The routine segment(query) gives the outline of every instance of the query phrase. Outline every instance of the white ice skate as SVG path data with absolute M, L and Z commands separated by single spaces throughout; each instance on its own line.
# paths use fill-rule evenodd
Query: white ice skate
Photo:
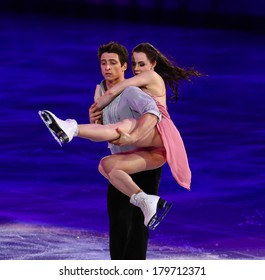
M 132 195 L 130 199 L 130 202 L 134 205 L 141 208 L 142 211 L 144 215 L 144 225 L 153 230 L 157 227 L 167 214 L 171 208 L 173 203 L 169 203 L 162 199 L 158 196 L 154 195 L 149 195 L 143 192 L 140 192 L 140 193 Z
M 51 111 L 44 110 L 38 112 L 41 118 L 55 139 L 59 144 L 61 147 L 63 143 L 67 143 L 71 141 L 77 129 L 77 123 L 75 120 L 69 119 L 65 120 L 65 121 L 60 119 L 50 112 Z

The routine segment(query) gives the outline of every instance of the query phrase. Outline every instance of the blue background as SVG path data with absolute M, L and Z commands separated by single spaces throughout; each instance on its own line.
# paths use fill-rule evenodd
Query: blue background
M 194 66 L 208 76 L 180 85 L 180 101 L 176 104 L 168 103 L 170 115 L 181 132 L 186 146 L 193 175 L 191 193 L 184 190 L 174 181 L 167 165 L 164 166 L 160 195 L 174 202 L 173 208 L 161 226 L 150 234 L 149 258 L 263 259 L 265 255 L 264 222 L 265 213 L 264 200 L 264 171 L 265 137 L 264 122 L 265 46 L 263 29 L 264 23 L 264 3 L 260 1 L 242 1 L 236 3 L 224 1 L 37 1 L 1 1 L 0 34 L 0 98 L 1 102 L 0 189 L 0 218 L 1 246 L 0 259 L 108 259 L 108 222 L 106 204 L 106 180 L 96 171 L 100 158 L 109 153 L 106 143 L 93 143 L 80 138 L 60 148 L 50 135 L 37 114 L 39 109 L 49 109 L 62 118 L 75 118 L 80 123 L 88 122 L 88 109 L 93 100 L 94 86 L 102 80 L 97 55 L 98 45 L 114 40 L 127 46 L 130 51 L 138 43 L 148 41 L 175 60 L 181 66 Z M 129 69 L 127 77 L 132 75 Z

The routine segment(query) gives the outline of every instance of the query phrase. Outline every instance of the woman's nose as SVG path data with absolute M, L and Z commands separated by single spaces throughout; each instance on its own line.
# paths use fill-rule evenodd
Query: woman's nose
M 137 71 L 139 68 L 139 66 L 138 65 L 134 65 L 133 67 L 133 71 Z

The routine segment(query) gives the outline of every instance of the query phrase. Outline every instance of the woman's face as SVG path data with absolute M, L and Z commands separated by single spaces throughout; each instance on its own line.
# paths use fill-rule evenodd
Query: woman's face
M 132 57 L 132 70 L 135 76 L 136 75 L 146 71 L 153 70 L 154 70 L 155 63 L 151 63 L 149 59 L 147 57 L 145 53 L 139 52 L 133 52 Z

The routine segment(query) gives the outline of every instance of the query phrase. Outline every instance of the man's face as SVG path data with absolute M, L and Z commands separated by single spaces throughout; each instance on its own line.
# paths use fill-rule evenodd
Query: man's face
M 118 54 L 114 53 L 103 53 L 101 56 L 100 63 L 101 71 L 104 78 L 107 81 L 119 80 L 124 78 L 124 74 L 126 69 L 127 69 L 127 64 L 125 63 L 122 67 L 121 65 Z

